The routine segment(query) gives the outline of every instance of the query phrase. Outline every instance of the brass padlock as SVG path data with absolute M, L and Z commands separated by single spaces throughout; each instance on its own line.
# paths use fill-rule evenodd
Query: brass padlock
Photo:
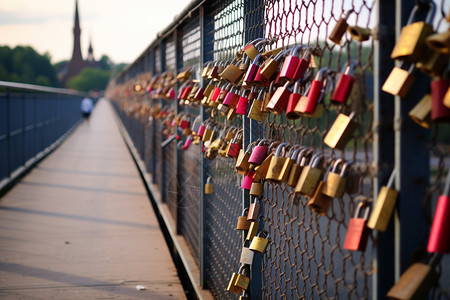
M 262 111 L 262 110 L 264 106 L 263 98 L 264 94 L 264 89 L 261 89 L 261 90 L 258 95 L 253 101 L 250 108 L 248 115 L 247 114 L 248 118 L 255 120 L 259 122 L 264 122 L 268 116 L 268 112 Z
M 434 256 L 431 261 L 427 264 L 419 262 L 413 264 L 404 272 L 395 284 L 388 292 L 386 296 L 390 299 L 409 300 L 415 300 L 426 299 L 429 292 L 432 288 L 438 284 L 439 276 L 435 269 L 437 263 L 440 259 L 440 256 Z
M 370 37 L 372 33 L 372 31 L 370 28 L 366 28 L 358 26 L 349 26 L 348 29 L 348 31 L 352 38 L 353 39 L 357 41 L 361 42 L 369 40 Z
M 326 195 L 322 193 L 323 185 L 324 185 L 324 181 L 320 180 L 318 184 L 315 191 L 314 192 L 307 204 L 312 211 L 320 215 L 326 215 L 328 211 L 333 198 Z
M 428 36 L 426 40 L 426 45 L 427 43 L 428 47 L 437 52 L 443 54 L 450 54 L 450 27 L 446 32 L 433 34 L 433 35 Z
M 242 215 L 238 217 L 237 225 L 236 226 L 236 230 L 248 230 L 250 226 L 251 222 L 248 220 L 247 220 L 249 208 L 245 208 L 242 213 Z
M 348 27 L 347 20 L 350 15 L 353 11 L 353 9 L 352 9 L 343 13 L 330 34 L 328 38 L 333 42 L 338 45 L 340 45 L 340 42 L 342 37 L 345 33 L 346 32 Z
M 244 290 L 248 289 L 249 284 L 250 282 L 249 271 L 249 267 L 244 265 L 240 267 L 238 271 L 238 276 L 236 277 L 235 286 L 236 286 Z
M 425 41 L 427 37 L 433 34 L 433 29 L 432 22 L 434 17 L 436 5 L 432 0 L 422 3 L 430 5 L 429 11 L 425 21 L 412 22 L 419 9 L 418 4 L 414 7 L 409 17 L 407 24 L 402 29 L 396 44 L 391 54 L 391 58 L 411 62 L 416 62 L 422 57 L 426 48 L 425 45 Z
M 312 196 L 318 184 L 321 179 L 323 172 L 321 168 L 323 157 L 321 153 L 316 153 L 311 159 L 310 164 L 303 168 L 296 186 L 294 192 L 302 194 L 306 196 Z
M 416 65 L 417 69 L 430 76 L 435 76 L 440 77 L 443 72 L 445 67 L 448 66 L 449 59 L 449 55 L 436 52 L 428 48 L 425 54 Z
M 286 149 L 288 145 L 288 143 L 281 143 L 277 148 L 276 153 L 272 156 L 267 172 L 266 179 L 273 182 L 278 183 L 281 181 L 281 171 L 287 159 L 288 158 L 284 156 L 286 152 Z
M 219 75 L 221 79 L 234 85 L 235 84 L 239 81 L 244 73 L 245 72 L 238 67 L 241 61 L 239 60 L 234 62 L 233 62 L 226 67 Z
M 232 108 L 230 108 L 227 113 L 226 115 L 226 119 L 229 121 L 232 121 L 236 116 L 236 109 Z
M 265 253 L 269 243 L 269 234 L 266 232 L 268 231 L 261 231 L 253 238 L 249 247 L 250 250 L 258 253 L 263 254 Z
M 342 159 L 337 159 L 334 163 L 332 168 L 328 174 L 324 183 L 322 190 L 323 194 L 333 198 L 338 198 L 342 197 L 346 187 L 347 181 L 347 174 L 350 164 L 348 161 L 347 163 Z M 339 169 L 340 166 L 340 171 Z
M 399 192 L 392 188 L 394 184 L 395 172 L 395 168 L 392 173 L 386 186 L 382 186 L 380 192 L 379 190 L 378 196 L 368 222 L 367 225 L 369 228 L 384 232 L 387 228 L 397 200 L 398 193 Z
M 242 294 L 243 290 L 243 289 L 235 285 L 236 280 L 238 276 L 238 274 L 234 272 L 233 272 L 227 287 L 227 291 L 232 292 L 238 294 Z
M 260 53 L 255 44 L 256 44 L 262 40 L 262 38 L 258 38 L 250 42 L 246 45 L 244 46 L 243 50 L 248 57 L 252 60 L 254 60 L 259 53 L 260 55 Z
M 271 151 L 268 156 L 265 158 L 261 164 L 255 167 L 254 168 L 255 174 L 256 172 L 255 180 L 258 181 L 262 179 L 266 179 L 270 163 L 274 154 Z
M 295 145 L 290 148 L 290 149 L 286 154 L 286 159 L 280 172 L 280 176 L 279 177 L 281 182 L 287 183 L 293 164 L 294 166 L 295 161 L 292 157 L 293 153 L 298 149 L 304 148 L 302 147 L 304 146 Z
M 423 127 L 428 129 L 431 125 L 431 111 L 432 101 L 431 96 L 430 94 L 426 94 L 409 113 L 409 115 L 414 122 Z
M 270 58 L 265 62 L 263 67 L 260 72 L 262 76 L 268 80 L 273 76 L 278 69 L 280 65 L 280 61 L 282 60 L 285 55 L 291 51 L 291 49 L 287 49 L 282 51 L 281 51 L 272 58 Z
M 208 141 L 213 137 L 214 133 L 214 128 L 212 123 L 210 121 L 206 126 L 205 131 L 203 135 L 202 140 L 204 142 Z
M 253 182 L 250 189 L 249 193 L 250 195 L 258 197 L 262 195 L 263 191 L 264 185 L 262 182 Z
M 241 264 L 252 265 L 254 256 L 254 252 L 249 249 L 249 244 L 250 246 L 251 242 L 250 240 L 245 240 L 243 245 L 240 258 L 240 262 Z
M 208 77 L 208 73 L 209 73 L 212 67 L 213 63 L 214 62 L 207 62 L 204 64 L 204 68 L 202 70 L 201 77 L 206 79 Z
M 252 149 L 259 141 L 259 140 L 256 141 L 248 145 L 246 151 L 242 150 L 241 148 L 238 157 L 236 161 L 235 168 L 238 173 L 242 175 L 245 175 L 249 169 L 250 164 L 248 160 L 249 160 Z
M 295 159 L 295 162 L 292 166 L 287 181 L 287 185 L 293 187 L 294 189 L 296 185 L 300 176 L 302 170 L 305 165 L 309 164 L 311 158 L 313 153 L 313 150 L 306 147 L 302 147 L 297 153 L 297 149 L 293 154 L 291 159 Z
M 213 194 L 213 188 L 212 179 L 211 177 L 207 177 L 207 182 L 205 184 L 204 190 L 205 188 L 205 194 Z
M 349 116 L 341 113 L 338 115 L 335 121 L 327 133 L 324 139 L 324 143 L 330 147 L 334 149 L 338 149 L 343 151 L 345 147 L 349 140 L 353 138 L 353 134 L 358 125 L 354 120 L 355 114 L 353 111 Z
M 246 238 L 246 240 L 253 240 L 253 239 L 256 235 L 258 231 L 259 223 L 258 221 L 255 221 L 251 222 Z
M 250 203 L 248 215 L 247 220 L 252 221 L 257 221 L 259 213 L 260 203 L 259 197 L 256 197 L 252 203 Z
M 393 95 L 402 97 L 403 98 L 406 96 L 413 83 L 414 83 L 415 77 L 413 74 L 415 68 L 415 64 L 411 64 L 408 70 L 406 70 L 401 67 L 394 67 L 390 74 L 383 85 L 382 90 Z

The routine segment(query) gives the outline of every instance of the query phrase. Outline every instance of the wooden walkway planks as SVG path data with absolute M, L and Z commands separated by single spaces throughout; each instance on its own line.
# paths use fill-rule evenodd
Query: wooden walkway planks
M 0 200 L 0 299 L 186 299 L 185 295 L 139 174 L 117 128 L 110 105 L 106 100 L 99 100 L 90 121 L 79 126 L 72 136 L 40 164 Z M 145 286 L 145 290 L 136 290 L 137 285 Z

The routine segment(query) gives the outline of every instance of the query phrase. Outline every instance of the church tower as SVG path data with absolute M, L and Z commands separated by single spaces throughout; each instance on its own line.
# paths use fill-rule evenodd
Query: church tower
M 76 0 L 75 3 L 75 18 L 73 32 L 74 37 L 72 58 L 69 63 L 65 82 L 71 77 L 78 75 L 84 67 L 84 63 L 81 52 L 80 38 L 81 32 L 79 19 L 78 8 L 78 1 Z

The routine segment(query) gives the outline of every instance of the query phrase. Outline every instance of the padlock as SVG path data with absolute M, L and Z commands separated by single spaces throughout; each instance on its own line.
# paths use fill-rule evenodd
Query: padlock
M 194 120 L 191 126 L 191 128 L 192 134 L 197 135 L 199 129 L 201 124 L 201 120 L 200 116 L 197 116 Z
M 287 149 L 288 143 L 281 143 L 277 148 L 276 152 L 271 158 L 266 177 L 267 180 L 273 182 L 278 183 L 281 181 L 282 177 L 281 172 L 285 163 L 288 159 L 285 155 Z
M 213 102 L 216 102 L 219 97 L 219 96 L 221 92 L 222 86 L 224 87 L 226 85 L 221 85 L 220 87 L 219 85 L 215 87 L 211 94 L 210 100 Z
M 358 125 L 354 120 L 355 114 L 353 111 L 349 116 L 341 113 L 338 115 L 335 121 L 327 133 L 324 139 L 324 143 L 330 147 L 334 149 L 338 149 L 343 151 L 346 145 L 351 138 L 353 138 L 353 134 Z
M 249 247 L 250 250 L 256 252 L 260 254 L 264 254 L 265 253 L 269 243 L 269 234 L 265 231 L 261 231 L 253 238 Z
M 223 103 L 223 102 L 233 85 L 232 84 L 228 84 L 223 87 L 222 87 L 219 95 L 216 101 L 216 102 Z
M 426 49 L 424 56 L 420 58 L 420 59 L 416 64 L 416 68 L 422 72 L 430 76 L 434 76 L 439 77 L 443 72 L 449 61 L 449 55 L 445 54 L 434 51 L 430 49 Z
M 237 132 L 237 133 L 230 142 L 229 145 L 226 155 L 227 155 L 227 157 L 237 158 L 242 147 L 242 129 Z
M 243 71 L 244 72 L 246 72 L 248 70 L 251 60 L 247 55 L 245 55 L 242 60 L 240 64 L 239 65 L 239 69 Z
M 248 57 L 252 60 L 254 60 L 257 55 L 261 53 L 260 52 L 258 49 L 258 47 L 264 39 L 262 38 L 257 38 L 244 46 L 243 50 Z
M 226 119 L 229 121 L 232 121 L 236 116 L 236 110 L 234 108 L 230 108 L 227 113 L 226 115 Z
M 197 90 L 196 89 L 195 93 L 193 97 L 195 101 L 196 100 L 201 101 L 203 99 L 204 95 L 205 88 L 201 86 L 199 86 Z M 195 90 L 191 91 L 192 92 Z
M 275 74 L 279 67 L 281 59 L 289 52 L 292 50 L 290 49 L 286 50 L 284 50 L 279 52 L 274 58 L 269 58 L 265 63 L 263 67 L 259 73 L 267 80 L 270 80 L 274 74 Z
M 189 84 L 183 89 L 180 99 L 183 100 L 187 100 L 188 98 L 188 96 L 193 88 L 194 85 L 192 84 L 193 83 Z
M 247 113 L 248 105 L 249 107 L 248 91 L 243 89 L 241 92 L 240 97 L 238 103 L 236 107 L 236 112 L 237 114 L 246 115 Z
M 286 109 L 286 118 L 291 119 L 291 120 L 299 118 L 301 114 L 295 111 L 295 108 L 300 99 L 302 95 L 300 93 L 301 85 L 300 80 L 295 83 L 292 93 L 289 96 Z
M 246 175 L 244 177 L 241 186 L 242 189 L 250 190 L 255 178 L 256 174 L 253 170 L 249 170 Z
M 279 77 L 287 81 L 292 80 L 294 80 L 294 74 L 295 72 L 300 59 L 298 56 L 298 52 L 300 51 L 301 47 L 299 44 L 291 49 L 291 51 L 284 61 L 280 71 Z
M 203 135 L 202 140 L 204 142 L 208 141 L 213 137 L 214 133 L 214 128 L 212 123 L 211 122 L 207 124 Z
M 264 185 L 262 182 L 258 182 L 254 181 L 251 186 L 249 193 L 249 195 L 258 197 L 262 195 L 263 191 Z
M 242 175 L 245 175 L 249 169 L 250 164 L 248 161 L 252 148 L 255 143 L 255 142 L 248 145 L 246 150 L 240 149 L 239 154 L 235 164 L 235 168 L 238 173 Z
M 378 196 L 371 214 L 367 225 L 369 228 L 384 232 L 387 228 L 397 200 L 398 192 L 393 188 L 395 175 L 395 168 L 392 173 L 386 186 L 382 186 L 378 194 Z
M 437 52 L 443 54 L 450 54 L 450 29 L 449 29 L 445 32 L 432 34 L 426 38 L 426 43 L 428 47 Z
M 419 125 L 425 128 L 430 128 L 431 122 L 431 113 L 432 103 L 431 96 L 430 94 L 426 94 L 409 113 L 409 115 L 413 121 L 417 123 Z
M 256 166 L 261 164 L 267 155 L 267 153 L 269 146 L 268 140 L 264 139 L 262 139 L 253 150 L 248 161 L 250 163 Z
M 242 213 L 242 215 L 238 217 L 237 225 L 236 226 L 236 230 L 248 230 L 250 226 L 251 222 L 248 220 L 247 220 L 249 208 L 245 208 Z
M 243 290 L 243 289 L 235 285 L 236 280 L 238 276 L 238 274 L 234 272 L 233 272 L 229 282 L 227 286 L 227 291 L 229 291 L 238 294 L 242 294 Z
M 244 290 L 248 289 L 249 284 L 250 282 L 249 271 L 248 266 L 241 266 L 238 271 L 238 276 L 236 277 L 235 286 L 236 286 Z
M 304 148 L 303 146 L 295 145 L 290 148 L 290 150 L 285 154 L 286 158 L 286 159 L 284 163 L 280 172 L 279 181 L 282 182 L 287 183 L 288 181 L 291 170 L 296 160 L 292 157 L 294 153 L 297 149 L 301 150 L 300 149 Z
M 302 170 L 305 165 L 309 164 L 313 151 L 310 149 L 306 147 L 302 147 L 297 150 L 295 150 L 291 157 L 295 161 L 292 166 L 286 183 L 287 185 L 293 187 L 294 189 L 296 185 L 300 176 Z
M 323 194 L 323 187 L 328 175 L 332 168 L 331 164 L 330 166 L 325 173 L 324 179 L 319 181 L 315 190 L 311 197 L 307 203 L 308 207 L 314 212 L 317 214 L 322 215 L 326 215 L 332 202 L 333 198 Z
M 211 177 L 207 177 L 207 182 L 205 184 L 204 190 L 205 188 L 205 194 L 213 194 L 213 188 L 212 179 Z
M 439 196 L 429 238 L 427 247 L 427 251 L 432 253 L 435 252 L 443 254 L 450 252 L 450 196 L 450 172 L 448 172 L 447 177 L 446 183 L 443 194 Z
M 220 78 L 225 81 L 234 85 L 235 84 L 239 81 L 244 73 L 244 71 L 243 71 L 238 67 L 241 61 L 239 59 L 237 62 L 233 62 L 228 65 L 219 75 Z
M 342 197 L 346 187 L 347 181 L 347 174 L 350 164 L 348 161 L 347 163 L 342 159 L 337 159 L 334 163 L 332 168 L 328 174 L 325 182 L 322 189 L 322 193 L 330 197 L 334 198 L 338 198 Z M 340 166 L 340 171 L 339 169 Z
M 352 38 L 353 39 L 357 41 L 361 42 L 369 40 L 370 36 L 372 35 L 372 31 L 370 28 L 366 28 L 358 26 L 349 26 L 348 29 L 347 29 Z
M 340 18 L 333 29 L 328 38 L 329 39 L 336 44 L 339 45 L 342 37 L 345 33 L 346 32 L 348 27 L 347 20 L 350 15 L 353 11 L 353 9 L 343 12 Z
M 342 71 L 331 98 L 331 102 L 334 104 L 343 104 L 345 105 L 352 89 L 353 84 L 354 80 L 353 73 L 354 75 L 354 69 L 357 63 L 358 62 L 348 62 Z
M 307 99 L 301 98 L 298 103 L 295 109 L 296 112 L 310 114 L 314 114 L 317 104 L 324 96 L 326 91 L 328 81 L 326 81 L 328 68 L 324 67 L 324 68 L 320 69 L 317 74 L 315 78 L 311 83 L 308 94 Z
M 247 71 L 244 76 L 244 83 L 251 86 L 252 84 L 253 86 L 253 81 L 258 71 L 259 67 L 259 61 L 261 57 L 261 54 L 258 54 L 253 61 L 253 62 L 249 67 L 247 70 Z
M 266 112 L 262 111 L 263 103 L 263 97 L 264 89 L 261 89 L 257 97 L 253 99 L 253 101 L 248 114 L 247 117 L 251 119 L 255 120 L 259 122 L 264 122 L 268 116 L 268 112 Z
M 239 100 L 240 97 L 238 91 L 238 87 L 232 87 L 230 91 L 227 94 L 223 102 L 223 105 L 226 105 L 230 107 L 231 108 L 235 109 Z
M 250 266 L 253 264 L 254 252 L 249 249 L 249 246 L 251 242 L 250 240 L 245 240 L 243 245 L 240 257 L 240 262 L 241 264 L 250 265 Z
M 446 121 L 450 120 L 450 108 L 444 105 L 444 98 L 446 93 L 450 86 L 450 79 L 444 78 L 437 78 L 431 82 L 431 97 L 432 101 L 431 108 L 431 118 L 432 122 L 442 121 Z
M 257 221 L 252 221 L 249 228 L 247 233 L 246 240 L 252 241 L 253 239 L 256 235 L 258 231 L 259 226 L 259 222 Z
M 247 220 L 252 221 L 252 222 L 257 221 L 259 213 L 260 203 L 259 197 L 256 197 L 253 202 L 250 203 L 248 215 Z
M 270 99 L 270 100 L 265 107 L 267 109 L 272 112 L 281 114 L 286 108 L 291 92 L 289 88 L 292 86 L 291 82 L 287 82 L 282 86 L 278 87 Z
M 402 29 L 396 44 L 391 54 L 391 58 L 409 62 L 416 62 L 422 57 L 426 48 L 425 41 L 427 37 L 433 34 L 433 28 L 432 24 L 435 12 L 436 5 L 432 0 L 422 3 L 430 5 L 430 7 L 425 21 L 413 22 L 416 15 L 419 9 L 418 5 L 414 6 L 407 23 Z
M 367 221 L 369 213 L 369 206 L 366 205 L 364 201 L 360 201 L 358 205 L 353 218 L 352 217 L 349 221 L 348 227 L 343 246 L 344 249 L 354 251 L 360 251 L 365 252 L 366 247 L 371 230 L 367 226 Z M 362 209 L 364 209 L 364 213 L 363 217 L 359 217 Z
M 414 68 L 415 70 L 415 65 L 413 64 L 410 65 L 408 70 L 403 69 L 404 65 L 402 63 L 402 67 L 394 67 L 390 74 L 383 85 L 382 90 L 393 95 L 403 98 L 406 96 L 413 83 L 414 83 L 415 77 L 413 74 Z
M 189 115 L 185 114 L 181 120 L 178 125 L 181 129 L 185 129 L 189 127 L 190 125 L 190 119 Z
M 308 196 L 312 196 L 315 190 L 321 179 L 323 172 L 321 168 L 323 157 L 321 153 L 317 153 L 312 157 L 309 165 L 303 167 L 297 183 L 295 187 L 295 193 L 299 193 Z
M 270 165 L 271 160 L 274 155 L 270 149 L 268 150 L 269 154 L 266 156 L 261 164 L 255 167 L 254 168 L 255 174 L 256 172 L 255 180 L 260 181 L 258 180 L 265 179 L 266 179 L 268 170 Z
M 432 257 L 428 263 L 417 262 L 413 264 L 403 273 L 399 279 L 389 291 L 386 296 L 390 299 L 403 300 L 416 300 L 427 299 L 427 295 L 432 288 L 438 284 L 439 275 L 435 270 L 437 262 L 442 258 L 438 257 Z
M 307 70 L 311 63 L 311 51 L 309 47 L 307 47 L 307 48 L 303 50 L 302 56 L 299 60 L 296 68 L 293 74 L 293 80 L 296 81 L 300 80 L 305 74 Z
M 271 99 L 277 89 L 277 87 L 274 82 L 273 80 L 265 90 L 264 88 L 263 99 L 263 103 L 260 108 L 262 112 L 268 113 L 272 112 L 274 114 L 279 114 L 277 113 L 279 112 L 270 110 L 265 106 L 267 106 Z
M 175 96 L 176 96 L 174 87 L 170 87 L 166 94 L 166 97 L 172 100 L 175 100 Z
M 201 77 L 206 79 L 212 67 L 213 63 L 213 62 L 210 61 L 205 63 L 201 73 Z
M 190 78 L 191 74 L 191 70 L 192 66 L 189 67 L 183 71 L 179 73 L 178 73 L 177 77 L 176 77 L 178 81 L 182 82 Z

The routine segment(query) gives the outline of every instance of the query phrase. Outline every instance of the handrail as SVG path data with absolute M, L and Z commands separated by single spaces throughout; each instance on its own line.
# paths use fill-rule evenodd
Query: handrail
M 0 81 L 0 87 L 14 88 L 21 89 L 44 92 L 53 93 L 72 95 L 81 96 L 86 96 L 89 94 L 87 93 L 70 89 L 58 88 L 43 86 L 30 84 L 14 82 Z

